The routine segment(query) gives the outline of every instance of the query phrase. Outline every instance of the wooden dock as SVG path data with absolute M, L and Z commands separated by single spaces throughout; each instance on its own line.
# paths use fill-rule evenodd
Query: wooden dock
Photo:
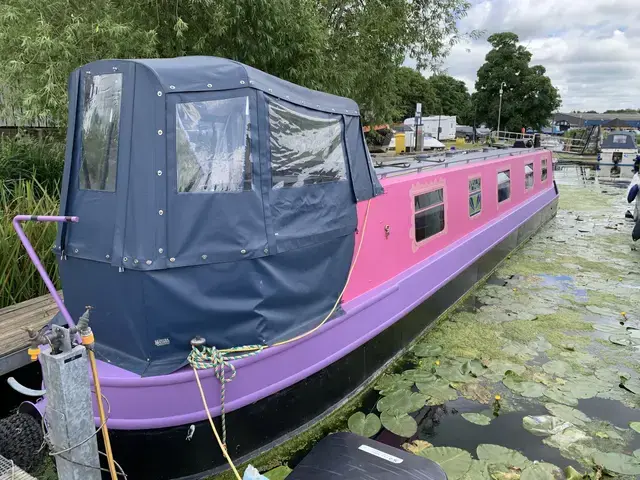
M 26 328 L 38 330 L 48 323 L 58 311 L 56 304 L 50 295 L 45 295 L 14 305 L 0 309 L 0 375 L 3 375 L 23 366 L 30 362 L 27 352 L 29 342 Z
M 36 480 L 35 477 L 31 476 L 18 467 L 11 461 L 0 455 L 0 480 Z

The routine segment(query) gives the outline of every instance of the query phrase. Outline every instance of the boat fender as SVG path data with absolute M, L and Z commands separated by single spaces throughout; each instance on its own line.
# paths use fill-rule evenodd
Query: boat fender
M 640 187 L 636 184 L 630 188 L 628 193 L 627 198 L 628 203 L 632 203 L 635 199 L 640 189 Z
M 637 221 L 632 232 L 632 238 L 634 242 L 640 239 L 640 220 L 638 221 Z
M 249 465 L 246 469 L 243 476 L 243 480 L 268 480 L 268 478 L 260 474 L 256 468 L 251 465 Z

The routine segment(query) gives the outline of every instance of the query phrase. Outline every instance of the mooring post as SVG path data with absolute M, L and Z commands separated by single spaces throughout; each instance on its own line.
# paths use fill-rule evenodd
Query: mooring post
M 87 354 L 84 346 L 76 346 L 69 350 L 54 354 L 49 351 L 41 353 L 40 357 L 45 386 L 47 391 L 46 421 L 52 451 L 55 455 L 58 478 L 62 480 L 100 480 L 101 476 L 92 402 L 91 389 L 89 380 Z

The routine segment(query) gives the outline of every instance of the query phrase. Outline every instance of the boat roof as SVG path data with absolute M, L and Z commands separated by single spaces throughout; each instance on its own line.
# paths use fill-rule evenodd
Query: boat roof
M 431 154 L 423 154 L 388 157 L 374 157 L 373 162 L 375 166 L 375 170 L 379 178 L 383 178 L 421 172 L 434 169 L 440 169 L 463 164 L 495 160 L 496 159 L 519 154 L 546 150 L 541 148 L 516 148 L 494 149 L 448 151 Z
M 601 145 L 601 149 L 627 149 L 636 150 L 637 148 L 635 134 L 627 132 L 611 132 L 603 141 Z
M 119 62 L 130 62 L 142 66 L 151 71 L 163 88 L 164 93 L 178 93 L 227 90 L 248 87 L 256 89 L 298 105 L 327 112 L 359 116 L 359 108 L 356 102 L 350 99 L 314 90 L 297 85 L 236 61 L 212 56 L 185 56 L 187 57 L 145 59 L 115 60 Z M 115 61 L 102 60 L 94 63 Z

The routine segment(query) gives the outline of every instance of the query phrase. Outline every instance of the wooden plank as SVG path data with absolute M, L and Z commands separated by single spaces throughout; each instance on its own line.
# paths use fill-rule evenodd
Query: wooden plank
M 54 315 L 59 311 L 53 299 L 50 295 L 46 295 L 11 306 L 0 309 L 0 358 L 14 352 L 27 348 L 29 340 L 26 330 L 28 328 L 38 330 L 48 323 Z

